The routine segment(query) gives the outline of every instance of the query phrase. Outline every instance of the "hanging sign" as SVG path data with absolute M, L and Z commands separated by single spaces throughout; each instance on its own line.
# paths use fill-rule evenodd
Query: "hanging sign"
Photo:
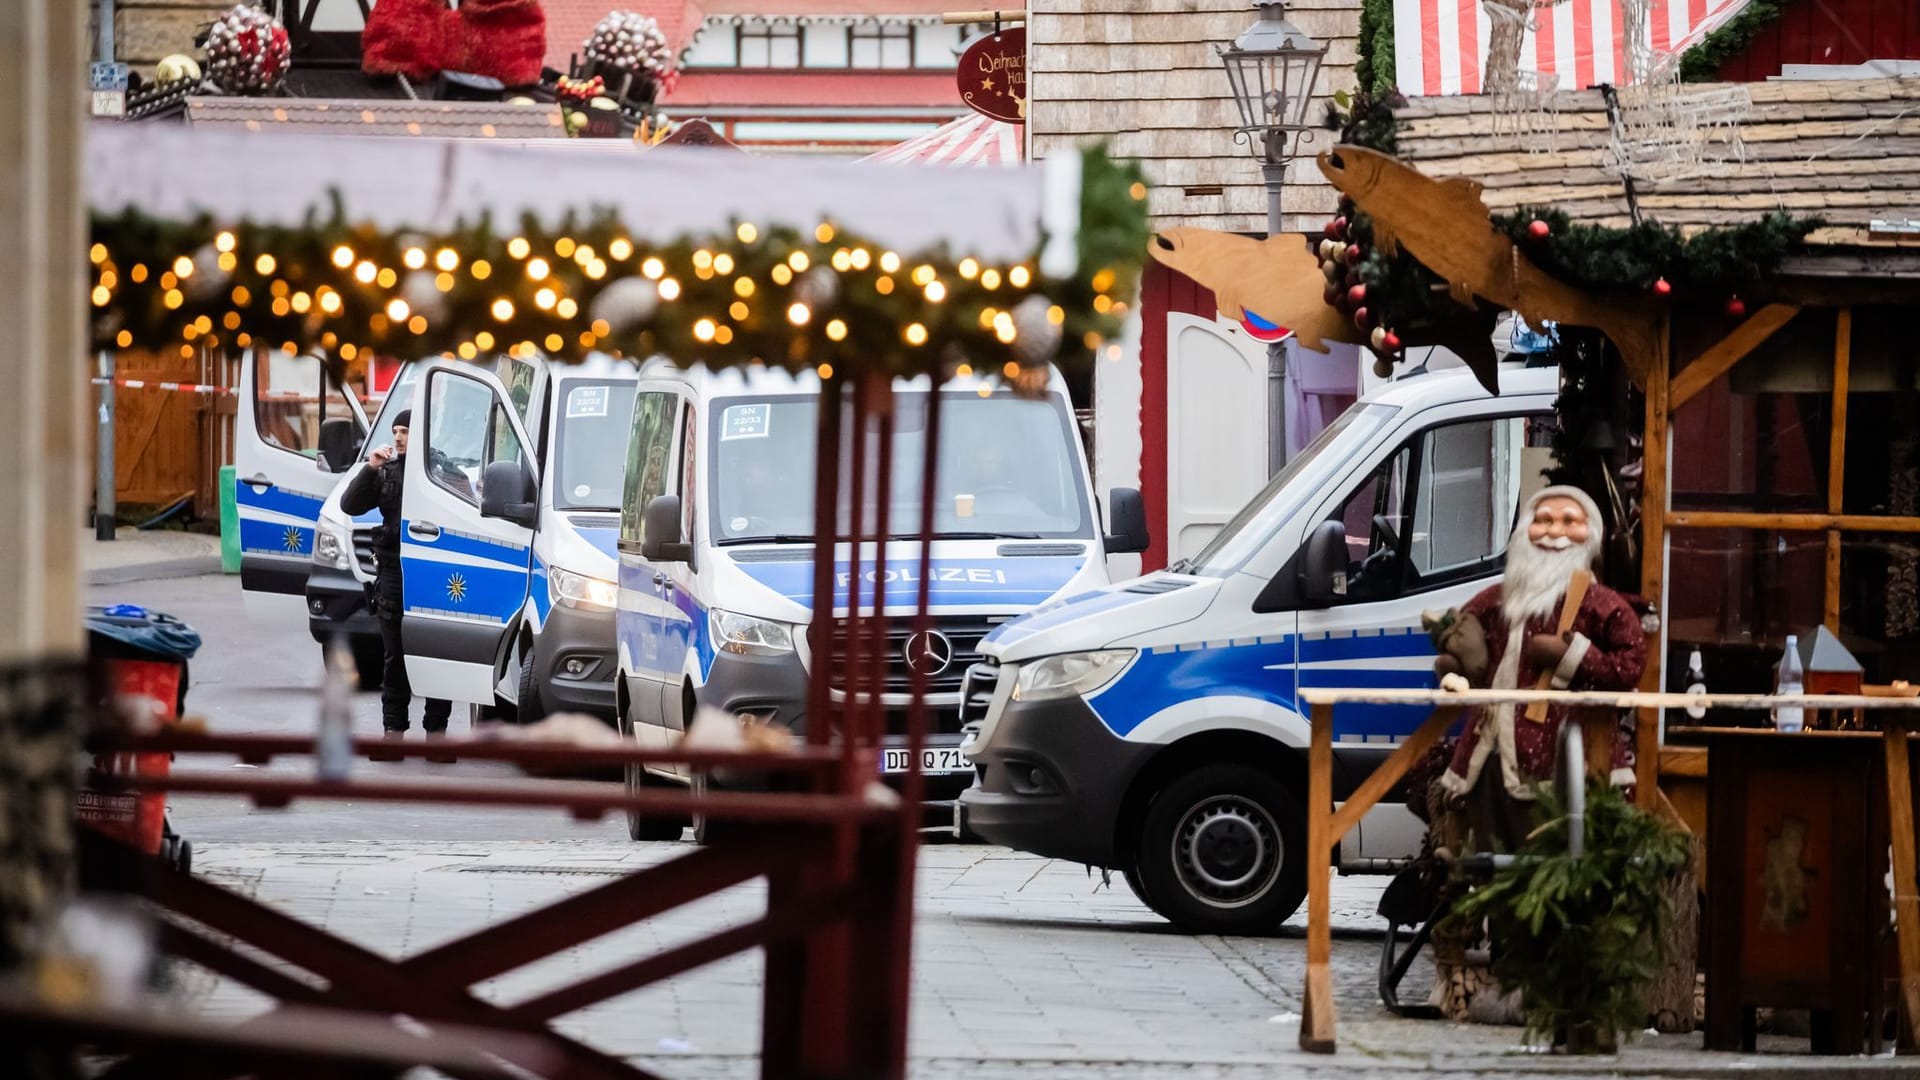
M 957 82 L 962 100 L 975 111 L 997 121 L 1019 124 L 1025 123 L 1027 95 L 1026 32 L 1024 27 L 1013 27 L 980 38 L 967 47 L 958 61 Z

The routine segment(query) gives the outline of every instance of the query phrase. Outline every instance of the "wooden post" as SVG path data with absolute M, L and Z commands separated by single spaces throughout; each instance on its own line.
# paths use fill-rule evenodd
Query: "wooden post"
M 1920 1020 L 1920 893 L 1920 878 L 1917 874 L 1912 795 L 1908 747 L 1907 714 L 1891 716 L 1885 726 L 1885 762 L 1891 839 L 1893 888 L 1900 973 L 1899 1002 L 1904 1022 L 1898 1025 L 1900 1051 L 1913 1052 L 1913 1033 Z
M 1837 310 L 1828 477 L 1828 512 L 1837 519 L 1844 511 L 1845 450 L 1847 433 L 1852 309 L 1844 307 Z M 1830 631 L 1838 634 L 1841 596 L 1841 569 L 1842 535 L 1837 525 L 1827 530 L 1824 600 L 1824 623 Z
M 1645 398 L 1646 415 L 1643 457 L 1641 583 L 1642 597 L 1659 606 L 1663 629 L 1649 645 L 1640 688 L 1655 693 L 1663 688 L 1664 649 L 1670 617 L 1664 605 L 1664 580 L 1666 557 L 1666 517 L 1670 504 L 1668 454 L 1671 430 L 1670 395 L 1671 382 L 1670 323 L 1663 317 L 1655 330 L 1655 356 L 1648 370 Z M 1658 765 L 1661 710 L 1642 707 L 1637 713 L 1635 745 L 1636 763 L 1636 802 L 1642 809 L 1651 809 L 1658 802 Z
M 1332 1053 L 1335 1048 L 1336 1009 L 1333 1000 L 1330 969 L 1330 901 L 1332 788 L 1331 784 L 1333 705 L 1314 705 L 1311 710 L 1311 725 L 1309 771 L 1309 812 L 1306 871 L 1308 878 L 1308 940 L 1306 981 L 1303 996 L 1303 1014 L 1299 1045 L 1309 1052 Z

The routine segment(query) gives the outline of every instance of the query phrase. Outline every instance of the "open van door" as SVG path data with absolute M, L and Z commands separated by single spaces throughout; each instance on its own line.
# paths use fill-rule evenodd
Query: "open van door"
M 409 678 L 415 695 L 491 705 L 494 695 L 496 662 L 503 639 L 527 599 L 533 534 L 538 500 L 532 445 L 508 390 L 492 374 L 471 365 L 435 362 L 422 370 L 414 397 L 410 450 L 406 456 L 401 557 L 404 602 L 403 633 Z
M 250 619 L 306 626 L 305 588 L 321 506 L 336 483 L 340 471 L 353 467 L 368 424 L 358 397 L 330 378 L 317 355 L 289 355 L 277 350 L 257 350 L 242 361 L 235 452 L 235 500 L 239 518 L 243 599 Z

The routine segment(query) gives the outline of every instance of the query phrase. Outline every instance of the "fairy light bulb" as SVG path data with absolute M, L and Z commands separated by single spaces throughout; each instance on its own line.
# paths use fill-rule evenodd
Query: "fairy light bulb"
M 510 299 L 502 297 L 494 300 L 491 306 L 491 313 L 497 321 L 506 322 L 512 319 L 514 315 L 514 306 Z
M 373 283 L 378 274 L 378 269 L 371 261 L 362 261 L 354 267 L 354 278 L 363 284 L 369 284 Z
M 733 289 L 736 295 L 744 299 L 753 296 L 755 292 L 755 285 L 751 278 L 741 277 L 734 280 Z
M 631 257 L 634 252 L 633 244 L 625 237 L 618 237 L 608 243 L 608 253 L 614 259 L 623 261 Z
M 980 283 L 984 289 L 996 290 L 1002 282 L 1002 277 L 999 271 L 990 267 L 980 273 Z
M 396 297 L 387 304 L 385 310 L 388 318 L 394 322 L 405 322 L 409 317 L 410 309 L 405 300 Z
M 459 267 L 460 259 L 458 253 L 450 248 L 441 248 L 435 254 L 434 261 L 436 268 L 443 272 L 451 272 Z
M 507 247 L 508 254 L 515 259 L 525 259 L 529 255 L 531 248 L 529 241 L 523 237 L 514 237 L 508 242 Z
M 678 299 L 683 291 L 677 279 L 669 277 L 661 279 L 658 285 L 658 292 L 661 299 L 671 301 Z
M 376 281 L 381 288 L 392 288 L 397 284 L 398 278 L 397 274 L 392 268 L 380 268 L 377 274 Z
M 834 369 L 830 363 L 822 363 L 816 367 L 816 376 L 823 381 L 832 379 L 834 373 Z
M 355 254 L 351 248 L 341 244 L 335 248 L 330 256 L 334 267 L 345 270 L 355 263 Z
M 855 248 L 850 253 L 850 262 L 854 269 L 864 271 L 872 265 L 872 256 L 865 248 Z
M 811 266 L 811 260 L 806 252 L 797 250 L 790 253 L 787 260 L 787 265 L 796 273 L 804 272 Z
M 852 265 L 850 253 L 844 249 L 836 251 L 831 258 L 831 264 L 834 270 L 843 273 L 848 272 Z
M 424 268 L 428 259 L 427 253 L 421 248 L 413 247 L 407 249 L 403 255 L 402 261 L 407 268 L 416 270 Z
M 882 254 L 878 261 L 878 266 L 884 273 L 893 274 L 898 272 L 902 264 L 900 256 L 896 252 L 888 251 Z
M 641 274 L 649 280 L 658 280 L 663 276 L 665 267 L 662 260 L 657 257 L 649 257 L 644 260 L 641 265 Z
M 969 257 L 962 260 L 958 265 L 957 270 L 961 277 L 968 280 L 974 279 L 980 272 L 980 266 L 977 260 Z
M 750 316 L 750 308 L 745 302 L 736 300 L 728 307 L 729 316 L 736 321 L 744 321 Z
M 712 342 L 718 325 L 711 318 L 702 318 L 694 324 L 693 331 L 695 337 L 703 343 Z
M 575 241 L 570 237 L 563 236 L 556 240 L 554 246 L 555 253 L 563 259 L 574 255 L 576 250 Z
M 737 263 L 731 255 L 724 253 L 715 254 L 712 264 L 712 268 L 716 274 L 725 275 L 733 273 Z
M 496 341 L 493 335 L 488 331 L 482 330 L 475 334 L 474 339 L 476 347 L 483 350 L 491 350 L 495 347 Z
M 824 328 L 826 335 L 831 341 L 838 342 L 842 341 L 847 337 L 848 331 L 847 323 L 839 319 L 833 319 L 828 322 Z
M 790 305 L 787 310 L 788 321 L 795 326 L 804 326 L 811 320 L 811 310 L 806 303 L 797 302 Z
M 545 259 L 536 257 L 528 261 L 526 265 L 526 273 L 529 278 L 536 281 L 546 279 L 550 274 L 551 270 L 550 265 Z
M 97 242 L 92 244 L 89 250 L 90 261 L 95 265 L 103 264 L 108 258 L 108 249 L 103 244 Z
M 408 319 L 406 325 L 411 334 L 418 335 L 425 333 L 428 323 L 425 317 L 415 313 Z
M 823 244 L 831 242 L 835 235 L 835 230 L 828 222 L 822 222 L 817 227 L 814 234 L 817 242 Z
M 573 319 L 578 313 L 578 303 L 572 297 L 561 297 L 555 307 L 556 314 L 565 319 Z
M 277 265 L 275 258 L 270 254 L 263 253 L 257 257 L 254 264 L 256 272 L 263 277 L 273 273 Z M 141 280 L 137 276 L 136 281 Z
M 939 303 L 945 300 L 946 290 L 942 283 L 936 280 L 925 284 L 924 295 L 929 302 Z
M 542 288 L 535 293 L 535 305 L 542 310 L 549 310 L 553 308 L 557 300 L 557 295 L 552 288 Z
M 714 262 L 714 254 L 706 249 L 699 249 L 692 254 L 692 264 L 698 269 L 712 269 Z
M 905 329 L 903 336 L 908 343 L 916 347 L 924 345 L 928 339 L 928 330 L 923 324 L 916 322 L 908 325 Z
M 736 235 L 742 244 L 751 244 L 757 241 L 758 235 L 758 229 L 751 222 L 741 222 L 736 229 Z
M 471 275 L 477 280 L 485 280 L 490 277 L 492 270 L 491 264 L 485 259 L 474 260 L 470 268 Z
M 777 264 L 770 270 L 770 279 L 778 286 L 788 286 L 793 279 L 793 271 L 785 264 Z
M 1008 283 L 1015 288 L 1026 288 L 1031 282 L 1031 272 L 1023 265 L 1017 265 L 1007 272 Z

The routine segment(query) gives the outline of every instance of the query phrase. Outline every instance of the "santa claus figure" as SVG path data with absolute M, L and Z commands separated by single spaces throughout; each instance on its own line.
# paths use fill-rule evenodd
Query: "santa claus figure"
M 1645 636 L 1638 612 L 1620 594 L 1596 582 L 1587 582 L 1569 622 L 1564 611 L 1575 576 L 1586 579 L 1603 547 L 1598 509 L 1589 497 L 1577 488 L 1555 485 L 1529 498 L 1507 549 L 1503 582 L 1476 595 L 1460 612 L 1484 629 L 1484 648 L 1443 652 L 1436 662 L 1437 673 L 1465 675 L 1473 685 L 1502 689 L 1536 688 L 1544 674 L 1552 689 L 1627 690 L 1638 686 L 1645 658 Z M 1478 709 L 1455 748 L 1451 764 L 1438 783 L 1447 794 L 1466 801 L 1476 847 L 1512 850 L 1526 833 L 1536 786 L 1553 779 L 1560 735 L 1569 708 L 1555 705 L 1537 722 L 1511 704 Z M 1634 778 L 1632 713 L 1622 710 L 1613 722 L 1609 779 L 1618 786 L 1629 786 Z

